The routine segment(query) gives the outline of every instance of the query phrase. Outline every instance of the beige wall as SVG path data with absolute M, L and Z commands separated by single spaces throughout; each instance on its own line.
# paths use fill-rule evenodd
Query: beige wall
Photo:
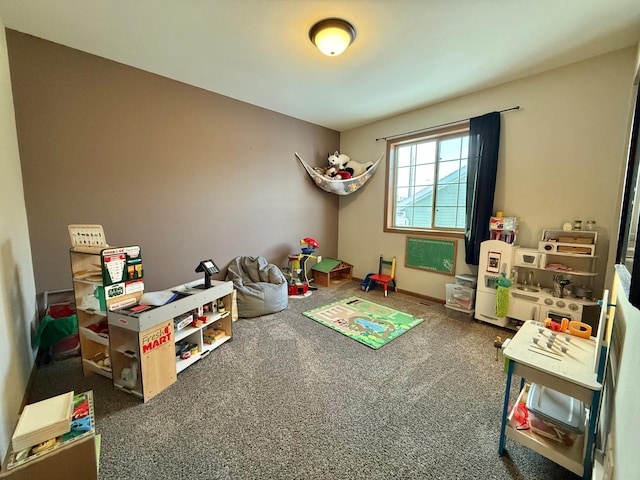
M 521 218 L 518 244 L 536 248 L 543 228 L 559 228 L 566 221 L 593 219 L 597 222 L 599 235 L 598 270 L 602 273 L 595 282 L 599 290 L 613 271 L 605 265 L 612 265 L 615 254 L 622 182 L 625 164 L 635 57 L 635 48 L 629 48 L 469 95 L 342 133 L 341 151 L 360 161 L 374 159 L 385 150 L 385 142 L 374 139 L 471 117 L 519 105 L 521 110 L 503 113 L 500 153 L 494 209 Z M 399 288 L 439 299 L 445 299 L 445 286 L 453 277 L 404 268 L 405 234 L 383 233 L 384 169 L 380 169 L 361 193 L 341 199 L 339 222 L 339 257 L 355 265 L 354 275 L 360 277 L 376 269 L 378 254 L 395 255 L 400 259 L 397 273 Z M 457 274 L 472 271 L 464 262 L 464 243 L 459 241 Z
M 286 264 L 288 254 L 300 252 L 299 239 L 309 236 L 319 240 L 321 256 L 336 256 L 338 199 L 315 187 L 293 155 L 296 150 L 310 163 L 325 162 L 327 153 L 338 148 L 340 133 L 11 30 L 7 33 L 23 177 L 37 291 L 70 288 L 68 224 L 102 224 L 108 241 L 112 245 L 140 244 L 142 248 L 146 288 L 154 291 L 199 278 L 194 269 L 201 259 L 212 258 L 223 268 L 236 255 L 262 255 L 281 266 Z
M 36 315 L 35 290 L 21 172 L 16 131 L 4 26 L 0 22 L 0 353 L 0 455 L 4 458 L 17 418 L 19 409 L 28 381 L 35 355 L 30 345 L 30 325 Z

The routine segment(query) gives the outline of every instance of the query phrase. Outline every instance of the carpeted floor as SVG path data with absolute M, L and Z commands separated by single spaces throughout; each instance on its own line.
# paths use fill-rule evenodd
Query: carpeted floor
M 234 322 L 234 339 L 178 375 L 178 382 L 146 404 L 113 388 L 109 380 L 98 376 L 83 378 L 78 357 L 39 367 L 29 400 L 33 402 L 70 390 L 94 390 L 97 431 L 103 435 L 99 480 L 190 479 L 308 479 L 312 480 L 391 479 L 577 479 L 575 475 L 508 439 L 506 455 L 500 458 L 497 449 L 505 377 L 501 364 L 494 361 L 493 337 L 512 333 L 477 321 L 448 318 L 443 306 L 391 291 L 386 299 L 381 289 L 362 293 L 356 281 L 321 289 L 306 298 L 290 300 L 288 309 L 277 314 Z M 422 323 L 380 349 L 374 350 L 304 316 L 302 312 L 353 295 L 426 319 Z

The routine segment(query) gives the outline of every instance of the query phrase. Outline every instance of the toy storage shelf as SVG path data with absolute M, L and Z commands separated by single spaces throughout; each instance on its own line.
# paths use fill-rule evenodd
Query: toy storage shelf
M 70 249 L 70 260 L 74 295 L 76 306 L 83 373 L 86 376 L 98 374 L 112 379 L 112 371 L 110 365 L 109 337 L 107 319 L 107 309 L 122 302 L 130 301 L 135 302 L 140 295 L 143 287 L 142 270 L 139 256 L 140 246 L 122 247 L 109 247 L 103 246 L 75 246 Z M 120 278 L 115 285 L 109 286 L 104 283 L 105 273 L 105 259 L 110 259 L 115 251 L 121 256 L 127 257 L 127 252 L 137 251 L 138 257 L 136 261 L 140 266 L 137 272 L 127 279 L 129 272 L 125 269 L 127 262 L 125 258 Z M 99 324 L 104 324 L 103 334 L 99 335 L 93 327 Z
M 146 402 L 177 381 L 177 374 L 204 357 L 224 343 L 232 339 L 233 283 L 211 280 L 212 286 L 206 289 L 197 287 L 182 290 L 183 295 L 170 303 L 137 312 L 132 307 L 111 311 L 107 314 L 111 339 L 113 378 L 115 388 L 137 396 Z M 188 324 L 182 328 L 180 322 L 186 313 Z M 169 290 L 180 290 L 179 286 Z
M 568 446 L 553 440 L 544 437 L 535 433 L 531 429 L 521 430 L 518 429 L 518 423 L 513 416 L 517 405 L 521 403 L 526 404 L 529 390 L 531 384 L 526 383 L 519 395 L 517 400 L 508 416 L 508 421 L 506 425 L 506 436 L 522 444 L 576 474 L 582 477 L 584 469 L 583 462 L 585 454 L 585 435 L 577 435 L 572 445 Z
M 593 465 L 594 444 L 597 430 L 597 413 L 600 405 L 602 385 L 597 379 L 602 372 L 598 353 L 602 345 L 596 337 L 584 338 L 572 337 L 568 352 L 562 353 L 558 344 L 544 347 L 544 341 L 540 341 L 540 347 L 533 348 L 534 343 L 533 338 L 538 337 L 542 340 L 551 338 L 551 332 L 543 328 L 543 324 L 535 321 L 526 321 L 504 349 L 503 354 L 508 363 L 498 454 L 503 455 L 505 448 L 505 439 L 509 438 L 524 445 L 583 478 L 590 478 Z M 514 417 L 514 407 L 520 403 L 525 402 L 530 388 L 533 383 L 556 391 L 583 402 L 585 413 L 584 433 L 576 436 L 572 445 L 568 445 L 549 439 L 530 431 L 517 429 L 517 422 Z M 519 392 L 518 401 L 511 408 L 510 395 L 513 377 L 521 377 L 522 388 Z

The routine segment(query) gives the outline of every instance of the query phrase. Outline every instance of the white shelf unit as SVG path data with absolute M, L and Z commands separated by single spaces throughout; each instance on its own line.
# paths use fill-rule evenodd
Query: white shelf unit
M 232 339 L 232 304 L 233 282 L 212 281 L 212 285 L 209 289 L 199 288 L 188 288 L 183 296 L 166 305 L 155 307 L 137 314 L 132 312 L 130 308 L 108 312 L 108 318 L 111 335 L 111 345 L 114 386 L 126 392 L 137 396 L 146 402 L 176 381 L 177 374 L 204 357 L 224 343 Z M 200 310 L 208 310 L 204 314 L 205 320 L 197 326 L 190 324 L 178 331 L 174 331 L 174 319 L 186 313 L 196 312 Z M 186 342 L 194 346 L 188 358 L 180 358 L 177 354 L 175 345 L 180 342 Z M 205 332 L 212 326 L 225 333 L 212 344 L 205 343 Z M 224 311 L 218 311 L 217 305 L 219 301 L 224 305 Z
M 544 321 L 548 313 L 567 317 L 576 320 L 582 320 L 584 306 L 592 304 L 589 299 L 575 298 L 566 293 L 562 298 L 553 296 L 553 276 L 560 275 L 564 278 L 570 277 L 573 284 L 583 283 L 588 287 L 592 287 L 593 279 L 599 274 L 595 271 L 597 238 L 597 231 L 566 231 L 559 229 L 544 229 L 537 249 L 523 248 L 514 249 L 513 267 L 517 273 L 517 282 L 511 287 L 508 317 L 518 324 L 527 320 Z M 533 274 L 533 282 L 529 282 L 529 274 Z
M 230 321 L 230 312 L 227 310 L 223 313 L 216 312 L 204 314 L 207 319 L 205 323 L 199 327 L 189 326 L 175 332 L 175 343 L 185 340 L 198 346 L 198 353 L 192 355 L 187 359 L 176 358 L 176 369 L 178 374 L 189 366 L 207 355 L 216 348 L 231 339 L 231 333 L 226 330 L 220 321 L 228 318 Z M 203 332 L 214 326 L 219 326 L 225 331 L 224 335 L 212 343 L 205 343 Z

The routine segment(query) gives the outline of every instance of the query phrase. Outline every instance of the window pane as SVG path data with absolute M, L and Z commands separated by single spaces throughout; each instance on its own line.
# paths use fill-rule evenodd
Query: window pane
M 461 152 L 461 144 L 462 142 L 460 137 L 440 141 L 440 152 L 439 159 L 444 160 L 459 159 Z
M 415 207 L 413 216 L 412 221 L 412 226 L 422 228 L 431 228 L 432 214 L 432 210 L 430 205 L 428 208 L 422 207 Z
M 398 167 L 405 167 L 410 165 L 411 161 L 411 152 L 412 148 L 411 144 L 406 146 L 401 146 L 396 149 L 396 155 L 397 163 Z
M 461 154 L 461 158 L 465 159 L 468 158 L 468 153 L 469 137 L 465 135 L 462 139 Z
M 455 183 L 459 182 L 460 166 L 460 161 L 458 160 L 453 161 L 439 162 L 438 177 L 438 184 L 449 183 L 455 182 Z
M 456 228 L 457 222 L 457 207 L 439 207 L 436 209 L 435 224 L 436 227 L 447 228 Z
M 397 173 L 397 187 L 405 187 L 411 185 L 411 175 L 412 167 L 404 167 L 402 168 L 398 168 Z
M 437 141 L 430 141 L 428 142 L 424 142 L 417 145 L 416 164 L 433 163 L 437 162 L 436 161 L 436 153 Z
M 425 165 L 419 166 L 415 168 L 416 174 L 414 185 L 433 185 L 435 177 L 435 164 Z
M 457 217 L 456 228 L 460 228 L 464 229 L 466 220 L 465 215 L 465 207 L 458 207 L 457 212 Z
M 404 200 L 408 197 L 410 193 L 410 189 L 405 187 L 406 188 L 400 188 L 396 189 L 396 202 L 400 202 Z
M 460 178 L 460 182 L 464 184 L 466 184 L 467 176 L 467 160 L 465 159 L 460 161 L 460 172 L 461 170 Z
M 464 207 L 466 204 L 466 183 L 461 183 L 458 192 L 458 199 L 457 204 L 463 208 L 464 211 Z
M 458 205 L 458 198 L 459 184 L 447 184 L 449 185 L 442 186 L 437 190 L 436 203 L 436 207 L 447 206 L 454 206 L 454 207 Z

